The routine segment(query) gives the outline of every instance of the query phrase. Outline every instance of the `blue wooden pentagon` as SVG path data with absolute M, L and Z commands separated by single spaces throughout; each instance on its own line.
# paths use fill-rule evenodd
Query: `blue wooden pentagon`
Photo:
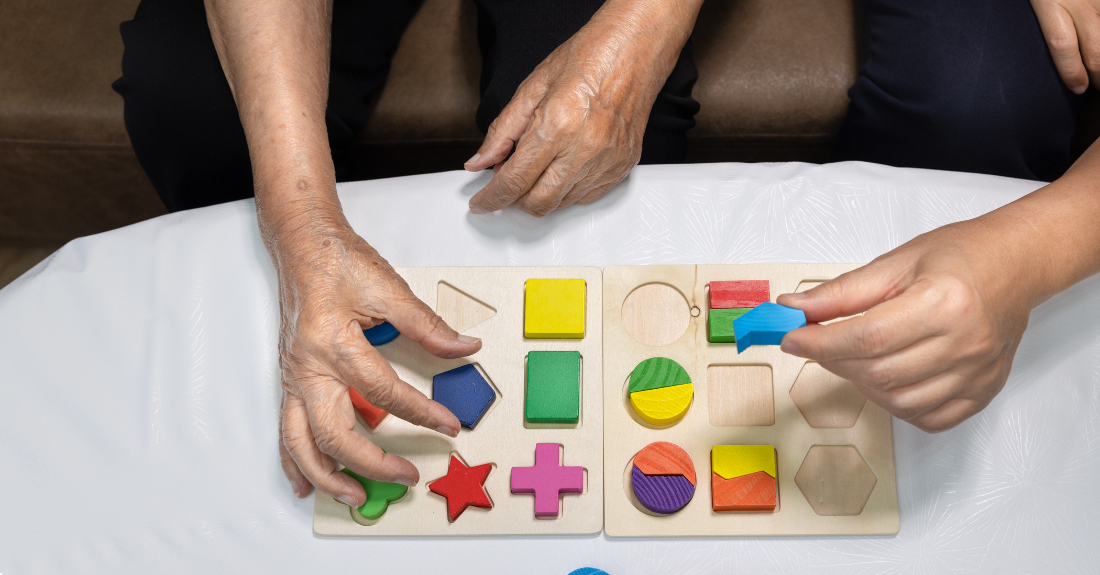
M 468 429 L 474 429 L 495 398 L 495 392 L 473 364 L 467 364 L 457 368 L 435 375 L 433 379 L 432 399 L 447 407 L 459 420 L 462 426 Z
M 396 338 L 399 334 L 398 330 L 388 322 L 385 322 L 368 329 L 363 330 L 364 335 L 372 346 L 378 346 L 388 343 Z
M 807 325 L 805 314 L 800 310 L 772 303 L 763 303 L 733 321 L 733 325 L 737 346 L 738 354 L 751 345 L 779 345 L 787 332 Z

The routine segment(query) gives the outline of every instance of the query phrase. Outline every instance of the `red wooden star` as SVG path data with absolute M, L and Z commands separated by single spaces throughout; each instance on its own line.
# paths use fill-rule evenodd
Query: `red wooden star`
M 429 490 L 442 496 L 447 499 L 449 520 L 453 523 L 469 505 L 482 508 L 491 509 L 493 505 L 484 487 L 484 483 L 492 467 L 491 463 L 468 468 L 457 456 L 452 454 L 447 475 L 428 484 Z

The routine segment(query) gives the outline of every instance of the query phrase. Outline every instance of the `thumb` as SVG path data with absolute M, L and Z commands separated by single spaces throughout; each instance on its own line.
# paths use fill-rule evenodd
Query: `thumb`
M 419 344 L 428 352 L 442 358 L 448 359 L 466 356 L 474 353 L 481 349 L 481 339 L 460 334 L 453 329 L 437 314 L 406 287 L 402 286 L 401 292 L 394 297 L 390 298 L 386 318 L 405 337 Z
M 506 160 L 515 145 L 526 131 L 538 106 L 546 92 L 547 84 L 537 72 L 520 85 L 512 99 L 488 128 L 487 134 L 477 152 L 464 166 L 466 170 L 474 172 L 497 165 Z
M 804 311 L 808 321 L 818 323 L 859 314 L 901 293 L 905 275 L 901 269 L 887 263 L 872 262 L 872 263 L 844 274 L 834 279 L 802 293 L 784 294 L 778 296 L 776 303 Z

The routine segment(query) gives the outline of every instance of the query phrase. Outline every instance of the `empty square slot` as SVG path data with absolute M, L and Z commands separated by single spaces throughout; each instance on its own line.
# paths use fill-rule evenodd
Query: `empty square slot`
M 770 365 L 709 365 L 707 372 L 707 382 L 709 405 L 709 418 L 711 425 L 724 427 L 739 426 L 769 426 L 774 424 L 773 370 Z

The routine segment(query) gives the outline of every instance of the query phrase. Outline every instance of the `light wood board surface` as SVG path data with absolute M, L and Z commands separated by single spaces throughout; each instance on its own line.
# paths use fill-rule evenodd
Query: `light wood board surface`
M 602 402 L 602 276 L 598 267 L 456 267 L 452 268 L 398 268 L 417 296 L 438 311 L 437 294 L 444 293 L 445 315 L 471 327 L 464 333 L 483 339 L 483 349 L 473 356 L 452 360 L 437 359 L 403 336 L 378 348 L 403 379 L 430 397 L 432 376 L 466 363 L 478 363 L 500 395 L 474 431 L 463 429 L 455 440 L 389 416 L 374 433 L 359 425 L 356 429 L 387 451 L 409 459 L 420 470 L 421 482 L 371 526 L 354 523 L 349 507 L 320 492 L 315 495 L 314 530 L 318 535 L 341 536 L 545 535 L 599 533 L 603 527 Z M 582 355 L 581 415 L 579 425 L 528 426 L 524 422 L 525 358 L 529 350 L 576 350 Z M 586 336 L 579 340 L 536 340 L 523 338 L 524 282 L 530 278 L 577 278 L 586 280 Z M 535 443 L 556 442 L 563 446 L 563 465 L 585 467 L 585 493 L 563 495 L 558 519 L 535 519 L 533 494 L 511 494 L 509 480 L 512 466 L 534 466 Z M 490 510 L 469 507 L 454 523 L 448 523 L 446 499 L 428 491 L 426 484 L 447 474 L 450 452 L 455 451 L 470 465 L 496 464 L 484 485 L 495 506 Z M 458 291 L 486 306 L 465 305 Z
M 852 428 L 812 429 L 792 400 L 790 390 L 806 361 L 780 352 L 778 346 L 755 346 L 738 355 L 735 344 L 707 343 L 705 286 L 711 281 L 770 279 L 772 297 L 794 291 L 802 282 L 827 280 L 859 266 L 851 264 L 754 265 L 642 266 L 609 267 L 604 270 L 604 425 L 605 529 L 608 535 L 656 537 L 677 536 L 891 534 L 898 532 L 899 522 L 890 414 L 868 401 Z M 712 511 L 710 481 L 700 481 L 694 499 L 679 513 L 659 517 L 639 511 L 624 491 L 624 471 L 635 454 L 652 441 L 669 441 L 688 451 L 700 477 L 710 477 L 710 450 L 713 445 L 770 444 L 776 447 L 780 505 L 777 512 L 720 513 Z M 853 445 L 875 476 L 871 491 L 859 515 L 817 515 L 795 482 L 795 477 L 812 446 Z M 707 376 L 710 365 L 743 365 L 770 366 L 773 377 L 774 425 L 728 427 L 712 425 Z M 656 356 L 670 357 L 687 369 L 697 387 L 693 403 L 683 420 L 669 426 L 652 426 L 631 415 L 624 384 L 639 361 Z M 649 284 L 665 284 L 679 291 L 687 305 L 675 303 L 677 309 L 699 308 L 698 316 L 689 314 L 687 329 L 678 337 L 673 333 L 647 334 L 643 341 L 676 341 L 662 346 L 645 345 L 635 340 L 623 325 L 626 320 L 635 332 L 640 324 L 634 319 L 646 312 L 635 305 L 624 311 L 624 304 L 634 289 Z M 814 481 L 823 487 L 813 495 L 834 501 L 818 502 L 820 510 L 851 512 L 853 493 L 841 498 L 829 490 L 846 484 L 835 481 L 838 471 L 852 475 L 849 451 L 823 450 L 819 453 L 844 453 L 847 459 L 831 464 L 816 460 L 799 479 L 807 484 Z M 862 474 L 850 483 L 853 489 L 866 489 L 869 482 Z M 759 406 L 753 406 L 746 417 L 758 418 Z M 681 328 L 674 322 L 669 322 L 672 332 Z

